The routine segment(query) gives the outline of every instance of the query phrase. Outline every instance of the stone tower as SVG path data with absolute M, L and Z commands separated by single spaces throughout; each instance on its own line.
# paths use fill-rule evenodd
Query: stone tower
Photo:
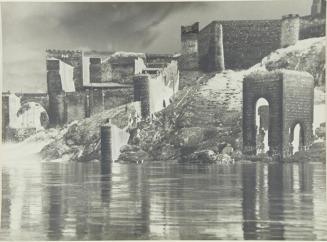
M 313 78 L 309 73 L 286 70 L 278 70 L 270 72 L 255 72 L 245 77 L 243 83 L 243 153 L 249 155 L 255 155 L 257 151 L 256 141 L 257 137 L 257 129 L 255 120 L 256 106 L 258 99 L 263 98 L 267 100 L 269 105 L 269 117 L 268 138 L 269 152 L 271 156 L 277 160 L 281 160 L 286 157 L 292 155 L 292 148 L 291 144 L 294 137 L 294 128 L 299 123 L 301 127 L 301 138 L 302 142 L 299 146 L 299 150 L 305 150 L 312 144 L 313 138 L 313 108 L 314 86 Z
M 179 66 L 181 70 L 197 70 L 199 66 L 198 47 L 199 22 L 197 22 L 190 26 L 182 26 L 181 29 L 181 56 L 179 62 Z
M 290 46 L 296 44 L 299 39 L 300 29 L 300 18 L 298 14 L 290 14 L 282 17 L 281 32 L 281 46 L 282 48 Z
M 311 9 L 311 15 L 314 16 L 324 15 L 325 17 L 326 13 L 326 0 L 313 0 L 312 6 Z

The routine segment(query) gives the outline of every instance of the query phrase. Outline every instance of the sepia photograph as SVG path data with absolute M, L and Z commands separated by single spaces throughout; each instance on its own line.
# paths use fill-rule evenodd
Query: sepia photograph
M 1 81 L 2 92 L 1 193 L 0 240 L 5 241 L 194 240 L 276 240 L 327 241 L 325 72 L 326 66 L 326 0 L 217 1 L 86 2 L 22 1 L 1 2 Z

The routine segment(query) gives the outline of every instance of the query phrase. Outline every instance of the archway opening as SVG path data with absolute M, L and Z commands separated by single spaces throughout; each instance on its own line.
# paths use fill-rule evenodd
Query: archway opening
M 41 104 L 34 102 L 26 102 L 21 106 L 17 113 L 17 117 L 20 123 L 20 127 L 23 128 L 34 128 L 37 130 L 43 129 L 47 127 L 49 123 L 49 119 L 48 115 L 46 111 Z
M 291 154 L 294 154 L 299 151 L 303 148 L 304 144 L 303 130 L 301 125 L 299 124 L 301 123 L 297 123 L 294 127 L 291 134 Z
M 259 154 L 265 153 L 269 151 L 269 141 L 268 143 L 269 137 L 269 105 L 268 101 L 264 98 L 259 98 L 256 103 L 256 116 L 255 114 L 256 122 L 256 153 Z

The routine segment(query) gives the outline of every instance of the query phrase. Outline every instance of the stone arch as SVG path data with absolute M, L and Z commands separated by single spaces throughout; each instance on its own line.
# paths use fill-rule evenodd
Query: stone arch
M 21 106 L 17 113 L 17 117 L 20 117 L 20 120 L 22 128 L 34 128 L 38 129 L 47 128 L 49 124 L 49 117 L 48 113 L 46 109 L 41 103 L 32 101 L 24 100 L 26 101 L 22 101 Z
M 267 99 L 263 97 L 261 97 L 256 100 L 255 105 L 255 114 L 256 136 L 256 152 L 259 153 L 265 153 L 270 150 L 269 149 L 269 136 L 270 124 L 269 119 L 270 121 L 270 116 L 269 107 L 270 105 Z
M 244 78 L 243 85 L 243 153 L 249 155 L 256 155 L 256 140 L 255 107 L 257 100 L 261 97 L 265 98 L 269 104 L 269 155 L 276 160 L 281 160 L 285 157 L 292 155 L 290 151 L 290 135 L 297 123 L 301 123 L 303 142 L 303 150 L 311 145 L 313 132 L 312 128 L 313 120 L 313 99 L 314 85 L 313 78 L 309 73 L 286 70 L 278 70 L 274 71 L 260 71 L 254 72 Z
M 306 129 L 305 125 L 302 121 L 298 120 L 294 120 L 289 129 L 289 145 L 290 149 L 288 153 L 293 154 L 298 151 L 303 150 L 305 146 L 307 137 L 305 137 L 305 132 L 304 132 Z M 299 127 L 299 130 L 297 135 L 296 133 L 296 128 Z

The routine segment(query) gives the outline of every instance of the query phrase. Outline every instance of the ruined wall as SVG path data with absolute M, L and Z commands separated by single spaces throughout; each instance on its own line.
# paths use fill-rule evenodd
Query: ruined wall
M 182 70 L 197 70 L 199 66 L 198 51 L 198 42 L 199 26 L 199 22 L 195 23 L 191 26 L 182 26 L 181 29 L 181 55 L 179 59 L 179 68 Z
M 159 74 L 152 75 L 148 74 L 142 74 L 134 76 L 134 101 L 141 101 L 141 111 L 143 118 L 151 114 L 159 111 L 168 106 L 172 102 L 172 98 L 174 94 L 178 89 L 179 85 L 179 76 L 178 65 L 176 61 L 172 61 L 165 69 L 160 70 Z
M 313 3 L 311 9 L 311 16 L 325 16 L 326 14 L 326 0 L 313 0 Z
M 313 77 L 307 73 L 285 70 L 280 70 L 271 72 L 256 72 L 249 75 L 244 78 L 243 87 L 243 152 L 246 154 L 256 154 L 256 134 L 255 113 L 256 101 L 260 98 L 265 98 L 269 104 L 269 128 L 268 141 L 270 153 L 277 159 L 281 159 L 290 155 L 290 141 L 291 133 L 296 124 L 300 123 L 304 135 L 305 145 L 309 146 L 312 142 L 313 103 Z
M 29 102 L 34 102 L 39 103 L 48 113 L 49 109 L 49 97 L 47 93 L 21 93 L 23 94 L 16 93 L 17 96 L 21 98 L 21 104 L 23 104 Z
M 146 54 L 146 63 L 147 67 L 152 68 L 163 68 L 167 66 L 167 64 L 176 59 L 173 54 Z
M 97 113 L 104 111 L 104 93 L 103 89 L 93 88 L 94 89 L 89 89 L 89 112 L 91 116 Z
M 133 88 L 131 87 L 129 88 L 122 88 L 112 89 L 108 89 L 104 91 L 104 108 L 105 110 L 109 109 L 125 104 L 132 102 L 133 102 L 134 97 L 133 92 Z
M 248 68 L 255 64 L 259 63 L 261 59 L 280 47 L 281 20 L 243 20 L 241 21 L 219 21 L 223 28 L 223 40 L 225 63 L 226 69 L 243 69 Z
M 132 63 L 112 63 L 111 67 L 112 71 L 112 81 L 115 82 L 123 84 L 132 84 L 133 80 L 134 70 L 134 62 Z
M 90 62 L 89 67 L 89 75 L 90 83 L 98 83 L 102 82 L 102 71 L 101 58 L 90 58 L 89 61 Z
M 225 67 L 224 62 L 223 36 L 222 25 L 217 22 L 218 21 L 214 21 L 208 25 L 199 32 L 198 40 L 199 60 L 199 65 L 201 70 L 208 72 L 216 71 L 220 72 L 224 70 Z
M 269 73 L 265 72 L 260 72 L 258 73 L 253 73 L 245 77 L 243 83 L 243 152 L 246 154 L 256 154 L 256 133 L 255 115 L 256 103 L 259 98 L 264 98 L 269 102 L 270 120 L 269 138 L 268 142 L 270 150 L 274 153 L 282 153 L 282 126 L 283 128 L 282 119 L 282 106 L 283 102 L 282 95 L 282 88 L 283 86 L 281 73 L 273 72 Z
M 309 38 L 320 37 L 325 36 L 326 32 L 326 19 L 325 17 L 323 18 L 319 16 L 305 16 L 300 18 L 300 30 L 299 39 L 301 40 Z
M 53 94 L 49 94 L 49 114 L 48 112 L 49 118 L 49 122 L 51 127 L 54 127 L 58 125 L 61 126 L 65 124 L 66 122 L 66 108 L 65 97 L 65 93 L 61 92 L 62 93 Z
M 65 97 L 65 106 L 66 104 L 65 111 L 65 116 L 66 114 L 65 121 L 67 123 L 69 123 L 75 120 L 80 120 L 84 118 L 85 118 L 86 114 L 84 113 L 86 112 L 85 107 L 85 99 L 86 97 L 85 92 L 76 92 L 72 93 L 67 93 Z
M 9 125 L 9 96 L 2 96 L 2 141 L 5 141 L 6 139 L 6 129 Z
M 77 90 L 81 90 L 83 87 L 83 55 L 82 51 L 61 50 L 46 50 L 47 59 L 55 58 L 60 60 L 67 64 L 68 64 L 74 67 L 73 71 L 73 75 L 74 85 L 76 89 Z
M 313 127 L 312 129 L 313 121 L 313 114 L 314 92 L 314 84 L 313 77 L 309 73 L 303 72 L 288 71 L 284 71 L 283 76 L 283 128 L 284 126 L 283 132 L 284 156 L 290 155 L 290 151 L 288 146 L 286 145 L 290 143 L 290 132 L 293 132 L 294 127 L 298 122 L 303 130 L 304 140 L 304 145 L 308 147 L 312 143 L 313 139 Z

